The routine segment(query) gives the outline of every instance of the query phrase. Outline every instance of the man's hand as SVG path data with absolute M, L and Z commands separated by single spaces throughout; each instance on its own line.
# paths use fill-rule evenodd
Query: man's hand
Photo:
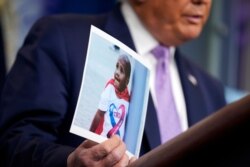
M 84 141 L 84 142 L 75 149 L 75 151 L 70 154 L 67 160 L 67 166 L 70 167 L 88 167 L 92 166 L 99 167 L 108 167 L 112 166 L 119 167 L 124 167 L 128 165 L 131 161 L 129 163 L 129 158 L 126 154 L 126 147 L 124 143 L 118 136 L 114 135 L 109 139 L 99 144 L 89 140 Z

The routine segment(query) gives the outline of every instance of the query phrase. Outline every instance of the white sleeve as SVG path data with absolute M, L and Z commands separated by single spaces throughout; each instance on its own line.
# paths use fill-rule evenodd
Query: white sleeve
M 112 85 L 107 85 L 107 86 L 102 93 L 100 99 L 99 103 L 98 108 L 99 109 L 106 112 L 108 110 L 110 103 L 111 94 L 112 90 Z

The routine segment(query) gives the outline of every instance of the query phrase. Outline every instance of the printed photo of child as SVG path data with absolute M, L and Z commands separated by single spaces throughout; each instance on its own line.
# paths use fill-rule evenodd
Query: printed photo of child
M 129 105 L 130 99 L 130 93 L 128 88 L 128 84 L 130 79 L 131 69 L 131 64 L 128 56 L 124 54 L 119 56 L 116 65 L 113 78 L 108 81 L 101 95 L 101 96 L 97 111 L 95 115 L 91 125 L 90 130 L 95 133 L 109 138 L 110 137 L 115 134 L 119 135 L 123 139 L 125 132 L 125 127 L 126 119 L 128 112 Z
M 149 80 L 150 72 L 147 63 L 142 58 L 142 57 L 122 43 L 108 34 L 98 29 L 97 27 L 91 26 L 87 55 L 83 62 L 85 63 L 82 76 L 82 81 L 79 90 L 78 97 L 74 97 L 77 103 L 71 125 L 70 132 L 77 135 L 95 142 L 99 143 L 103 142 L 112 136 L 117 135 L 125 142 L 128 152 L 136 156 L 139 156 L 140 149 L 145 123 L 149 92 Z

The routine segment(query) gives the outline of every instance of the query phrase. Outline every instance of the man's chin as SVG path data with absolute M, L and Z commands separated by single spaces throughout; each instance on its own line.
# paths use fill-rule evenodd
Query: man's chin
M 189 29 L 187 28 L 184 33 L 186 33 L 184 35 L 184 39 L 185 37 L 187 41 L 190 40 L 194 39 L 198 37 L 199 37 L 200 34 L 202 29 L 201 30 L 201 26 L 195 25 L 191 26 Z

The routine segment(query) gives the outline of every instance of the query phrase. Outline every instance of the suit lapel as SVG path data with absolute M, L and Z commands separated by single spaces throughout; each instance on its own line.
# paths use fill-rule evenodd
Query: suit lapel
M 118 4 L 115 9 L 110 15 L 108 18 L 107 23 L 105 27 L 106 32 L 115 38 L 119 40 L 129 47 L 133 50 L 135 51 L 135 47 L 131 36 L 127 25 L 122 15 L 120 8 L 120 4 Z
M 184 96 L 186 104 L 187 114 L 189 127 L 197 122 L 203 118 L 207 115 L 207 109 L 206 105 L 202 91 L 202 86 L 198 76 L 193 69 L 194 64 L 192 64 L 180 54 L 178 50 L 177 49 L 175 57 L 180 76 L 181 81 L 184 94 Z

